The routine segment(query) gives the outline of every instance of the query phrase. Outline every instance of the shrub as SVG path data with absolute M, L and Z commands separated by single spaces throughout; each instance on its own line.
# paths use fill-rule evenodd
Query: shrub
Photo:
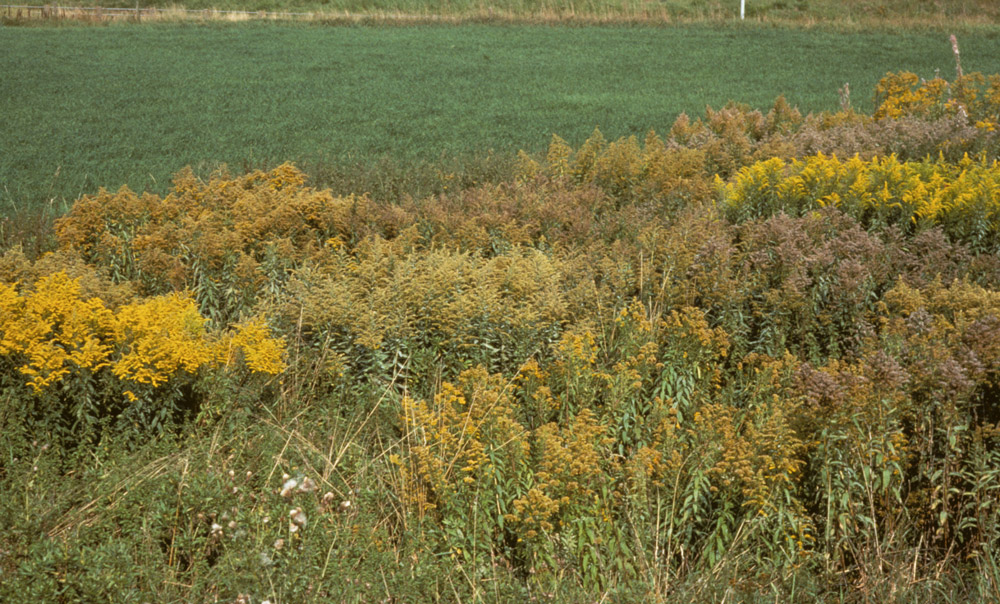
M 998 248 L 998 213 L 994 192 L 999 187 L 1000 163 L 966 158 L 956 164 L 944 161 L 901 162 L 893 156 L 865 161 L 856 156 L 848 161 L 818 155 L 788 163 L 776 158 L 741 169 L 731 183 L 719 185 L 727 218 L 738 222 L 784 212 L 799 216 L 826 206 L 837 207 L 857 219 L 866 227 L 884 228 L 895 224 L 906 232 L 918 232 L 939 224 L 953 240 L 969 244 L 973 250 L 995 252 Z
M 303 271 L 289 282 L 288 296 L 278 311 L 289 328 L 296 324 L 308 341 L 342 355 L 352 376 L 396 380 L 399 385 L 425 392 L 435 374 L 453 378 L 464 368 L 481 364 L 493 371 L 511 372 L 557 334 L 568 317 L 559 260 L 530 249 L 514 249 L 491 258 L 478 258 L 469 254 L 444 250 L 406 251 L 402 243 L 375 239 L 359 247 L 353 255 L 342 254 L 321 270 Z
M 925 117 L 939 117 L 947 114 L 965 117 L 978 128 L 988 131 L 994 131 L 1000 123 L 1000 75 L 985 76 L 979 73 L 962 74 L 950 83 L 939 77 L 924 81 L 912 72 L 888 73 L 876 86 L 875 97 L 876 109 L 874 115 L 876 119 L 884 117 L 897 118 L 906 115 Z
M 163 198 L 150 194 L 137 195 L 125 187 L 114 194 L 106 191 L 79 199 L 67 215 L 56 222 L 56 235 L 62 248 L 75 250 L 86 262 L 107 268 L 115 282 L 134 282 L 143 294 L 158 294 L 185 289 L 192 291 L 202 313 L 219 326 L 228 324 L 249 313 L 259 296 L 276 293 L 289 276 L 289 272 L 315 256 L 323 256 L 328 248 L 355 243 L 375 214 L 374 205 L 364 197 L 335 198 L 328 192 L 319 192 L 304 186 L 304 175 L 288 163 L 267 173 L 258 171 L 234 179 L 221 171 L 207 183 L 198 182 L 188 170 L 176 175 L 173 193 Z
M 82 297 L 79 282 L 60 272 L 39 279 L 31 288 L 0 283 L 0 364 L 3 368 L 3 385 L 9 401 L 16 403 L 24 419 L 37 418 L 40 429 L 58 434 L 60 438 L 85 440 L 99 436 L 104 428 L 161 431 L 183 411 L 197 412 L 191 389 L 198 374 L 224 366 L 244 367 L 235 360 L 241 355 L 248 371 L 274 375 L 284 370 L 283 346 L 258 319 L 237 327 L 232 334 L 209 330 L 191 298 L 175 294 L 135 300 L 110 310 L 98 297 Z

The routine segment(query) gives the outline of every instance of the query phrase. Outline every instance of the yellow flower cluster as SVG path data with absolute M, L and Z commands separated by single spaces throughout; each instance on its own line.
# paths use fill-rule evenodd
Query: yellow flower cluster
M 114 376 L 125 383 L 146 384 L 155 388 L 167 382 L 180 372 L 194 373 L 203 367 L 217 366 L 234 349 L 241 349 L 251 371 L 276 374 L 283 370 L 283 342 L 271 338 L 262 320 L 257 319 L 239 327 L 234 335 L 223 337 L 210 333 L 193 300 L 186 295 L 174 294 L 137 300 L 112 311 L 98 298 L 83 299 L 78 280 L 59 272 L 40 278 L 31 289 L 19 292 L 15 284 L 0 283 L 0 357 L 13 357 L 21 364 L 18 370 L 28 378 L 28 384 L 38 393 L 69 375 L 83 371 L 94 372 L 109 366 Z
M 568 181 L 580 184 L 596 184 L 615 197 L 623 198 L 646 191 L 650 192 L 671 190 L 683 193 L 707 194 L 710 190 L 709 183 L 702 173 L 706 157 L 703 151 L 682 147 L 669 146 L 653 131 L 648 132 L 642 143 L 634 136 L 608 142 L 598 128 L 576 151 L 561 137 L 554 134 L 543 162 L 536 161 L 522 151 L 518 157 L 518 174 L 520 179 L 526 181 L 542 176 L 555 181 Z
M 894 74 L 888 74 L 880 80 L 876 87 L 876 99 L 880 101 L 874 115 L 875 118 L 897 118 L 907 115 L 932 116 L 943 114 L 946 110 L 949 93 L 948 82 L 939 77 L 928 80 L 921 80 L 917 75 L 910 72 L 902 72 Z
M 535 250 L 515 249 L 488 259 L 444 249 L 425 251 L 406 251 L 396 242 L 375 239 L 361 244 L 352 256 L 340 258 L 326 266 L 323 276 L 304 272 L 290 281 L 295 303 L 286 305 L 284 312 L 289 319 L 298 320 L 300 313 L 304 324 L 351 333 L 365 348 L 378 349 L 386 339 L 436 338 L 459 351 L 473 349 L 487 332 L 500 339 L 508 339 L 512 333 L 540 329 L 564 320 L 567 314 L 565 297 L 560 288 L 562 262 Z
M 420 483 L 406 485 L 406 492 L 426 500 L 412 500 L 407 503 L 416 504 L 422 509 L 452 505 L 480 481 L 491 481 L 493 489 L 502 472 L 517 467 L 527 455 L 527 431 L 514 419 L 514 405 L 509 384 L 500 375 L 489 375 L 482 367 L 463 371 L 456 385 L 446 381 L 432 401 L 414 400 L 408 397 L 403 400 L 403 419 L 407 428 L 408 465 L 414 469 L 405 477 Z
M 951 83 L 939 77 L 926 81 L 910 72 L 889 73 L 877 84 L 875 93 L 877 108 L 873 117 L 895 119 L 905 116 L 914 116 L 926 118 L 934 118 L 946 115 L 959 115 L 966 118 L 978 128 L 991 132 L 1000 121 L 1000 75 L 985 76 L 979 73 L 964 74 Z
M 335 197 L 328 191 L 318 191 L 305 186 L 305 175 L 289 163 L 267 172 L 257 171 L 235 178 L 221 171 L 206 182 L 196 179 L 188 168 L 175 177 L 173 191 L 165 197 L 149 194 L 138 195 L 125 187 L 113 193 L 103 190 L 79 199 L 67 215 L 56 221 L 55 232 L 62 249 L 76 251 L 88 263 L 109 268 L 116 281 L 132 281 L 147 295 L 190 289 L 194 291 L 203 311 L 221 310 L 229 317 L 242 315 L 260 291 L 271 291 L 286 275 L 284 270 L 337 250 L 341 243 L 357 235 L 365 218 L 374 212 L 374 203 L 364 197 Z M 228 299 L 214 299 L 213 284 L 223 284 L 231 293 Z
M 605 435 L 605 429 L 590 409 L 583 409 L 564 429 L 553 422 L 540 427 L 534 434 L 539 461 L 535 477 L 538 483 L 523 496 L 513 501 L 513 512 L 505 519 L 518 525 L 525 538 L 531 539 L 542 533 L 551 532 L 560 512 L 568 508 L 577 508 L 577 517 L 581 509 L 589 509 L 599 503 L 598 491 L 609 479 L 602 466 L 607 458 L 605 450 L 613 440 Z
M 180 371 L 194 373 L 201 367 L 214 363 L 218 357 L 218 345 L 208 340 L 205 328 L 205 321 L 190 298 L 176 294 L 169 294 L 125 306 L 116 313 L 114 324 L 114 337 L 120 348 L 119 357 L 113 368 L 114 375 L 120 379 L 158 387 Z
M 753 164 L 740 170 L 730 184 L 719 184 L 726 213 L 735 220 L 767 216 L 781 211 L 798 215 L 827 206 L 835 206 L 864 222 L 897 223 L 922 226 L 943 225 L 948 233 L 963 239 L 993 237 L 1000 235 L 1000 163 L 974 160 L 966 157 L 956 164 L 943 161 L 900 161 L 894 156 L 863 160 L 856 156 L 845 161 L 820 154 L 788 162 L 775 158 Z
M 282 373 L 287 367 L 284 360 L 285 352 L 284 340 L 273 338 L 264 318 L 259 316 L 236 326 L 236 331 L 229 340 L 229 351 L 242 350 L 245 362 L 252 371 L 274 375 Z
M 30 294 L 21 296 L 13 284 L 0 283 L 0 356 L 21 355 L 27 360 L 18 370 L 29 378 L 28 384 L 37 392 L 59 380 L 75 368 L 95 371 L 110 364 L 111 349 L 107 342 L 115 327 L 114 315 L 97 299 L 81 300 L 79 296 L 79 284 L 61 272 L 39 280 Z

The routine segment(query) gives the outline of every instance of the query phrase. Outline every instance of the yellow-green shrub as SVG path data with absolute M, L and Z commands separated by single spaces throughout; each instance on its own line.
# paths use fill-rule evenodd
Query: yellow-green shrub
M 191 297 L 173 293 L 129 302 L 112 309 L 97 297 L 83 297 L 79 282 L 60 272 L 40 278 L 31 288 L 0 282 L 0 363 L 7 386 L 17 392 L 17 380 L 7 372 L 16 372 L 33 394 L 22 393 L 27 409 L 35 406 L 30 401 L 36 397 L 43 407 L 67 396 L 59 405 L 68 406 L 77 419 L 106 420 L 121 414 L 155 420 L 158 426 L 176 411 L 178 388 L 205 371 L 226 365 L 275 376 L 284 370 L 283 343 L 274 339 L 259 319 L 238 326 L 230 333 L 209 329 Z M 70 410 L 48 409 L 57 414 Z
M 347 355 L 356 374 L 390 371 L 390 362 L 402 367 L 401 381 L 413 388 L 443 368 L 446 376 L 454 377 L 465 367 L 481 363 L 493 370 L 512 371 L 550 338 L 555 338 L 568 316 L 562 282 L 561 261 L 533 249 L 514 249 L 489 259 L 444 249 L 408 250 L 402 238 L 390 243 L 377 237 L 359 246 L 352 255 L 342 254 L 320 269 L 300 272 L 289 284 L 287 297 L 280 310 L 288 325 L 300 325 L 309 339 Z
M 542 175 L 558 183 L 571 183 L 575 186 L 596 186 L 610 196 L 619 208 L 626 200 L 629 204 L 651 200 L 668 201 L 673 203 L 699 201 L 707 198 L 710 193 L 710 182 L 707 177 L 705 153 L 699 149 L 667 144 L 651 130 L 641 145 L 635 137 L 624 138 L 608 143 L 598 128 L 575 152 L 563 139 L 554 134 L 547 154 L 541 163 L 522 155 L 519 178 L 527 181 Z M 596 216 L 600 216 L 609 208 L 593 208 Z
M 967 157 L 957 164 L 941 161 L 900 162 L 893 156 L 863 160 L 856 156 L 847 160 L 819 155 L 789 162 L 776 158 L 742 168 L 729 184 L 718 181 L 724 211 L 731 220 L 741 221 L 770 216 L 782 212 L 798 216 L 828 206 L 836 207 L 868 226 L 898 225 L 909 233 L 940 224 L 954 240 L 967 243 L 977 250 L 995 250 L 1000 242 L 1000 195 L 1000 163 L 973 160 Z
M 56 222 L 56 235 L 62 248 L 74 250 L 91 264 L 107 268 L 116 282 L 131 281 L 146 295 L 188 289 L 193 292 L 202 312 L 221 326 L 250 311 L 260 294 L 274 294 L 288 277 L 288 271 L 313 258 L 325 256 L 330 249 L 357 242 L 377 214 L 374 204 L 365 197 L 335 197 L 328 191 L 318 191 L 304 186 L 304 174 L 288 163 L 268 172 L 257 171 L 235 178 L 221 171 L 206 183 L 196 179 L 188 169 L 176 175 L 172 192 L 165 197 L 149 194 L 138 195 L 124 187 L 114 194 L 105 190 L 80 198 L 67 215 Z
M 907 115 L 930 118 L 936 118 L 947 114 L 964 116 L 977 128 L 989 132 L 996 130 L 1000 124 L 1000 73 L 987 77 L 980 73 L 972 73 L 959 76 L 952 83 L 938 77 L 926 81 L 911 72 L 888 73 L 876 86 L 875 95 L 876 108 L 874 118 L 898 118 Z
M 445 382 L 431 401 L 403 398 L 401 416 L 404 432 L 401 455 L 392 458 L 400 473 L 401 500 L 421 519 L 426 516 L 444 551 L 468 559 L 489 551 L 505 539 L 504 517 L 511 510 L 512 502 L 524 491 L 523 481 L 527 476 L 529 447 L 527 431 L 519 422 L 512 384 L 500 375 L 490 375 L 481 367 L 462 372 L 456 383 Z

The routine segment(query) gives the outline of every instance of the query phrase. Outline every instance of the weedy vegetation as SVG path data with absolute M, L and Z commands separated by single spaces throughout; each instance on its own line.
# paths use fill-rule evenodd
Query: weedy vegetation
M 551 135 L 547 149 L 510 152 L 493 179 L 444 173 L 434 194 L 385 196 L 318 185 L 294 163 L 247 170 L 178 171 L 168 188 L 139 193 L 127 186 L 83 194 L 50 225 L 37 223 L 39 250 L 6 239 L 0 261 L 0 601 L 315 602 L 699 601 L 943 602 L 1000 600 L 1000 77 L 971 72 L 949 80 L 896 72 L 875 83 L 873 107 L 806 112 L 780 97 L 763 111 L 732 102 L 641 135 L 593 130 L 576 143 Z
M 180 3 L 169 0 L 80 0 L 67 7 L 47 5 L 31 12 L 21 5 L 5 13 L 14 22 L 67 19 L 101 22 L 107 20 L 139 20 L 144 21 L 285 19 L 312 20 L 330 23 L 402 24 L 434 22 L 456 22 L 613 23 L 733 23 L 739 19 L 740 3 L 727 0 L 673 0 L 653 3 L 639 0 L 546 0 L 540 3 L 521 0 L 498 0 L 486 3 L 479 0 L 256 0 L 190 0 Z M 841 29 L 919 27 L 939 28 L 943 22 L 952 27 L 992 27 L 1000 16 L 1000 8 L 989 0 L 945 0 L 917 3 L 898 0 L 754 0 L 745 4 L 745 19 L 751 22 L 810 27 L 818 25 L 833 26 Z M 141 10 L 140 14 L 75 10 L 71 7 L 105 7 Z

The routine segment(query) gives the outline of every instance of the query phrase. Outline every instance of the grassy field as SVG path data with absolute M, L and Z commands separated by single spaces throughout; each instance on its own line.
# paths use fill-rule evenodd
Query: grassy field
M 149 26 L 6 28 L 0 30 L 3 118 L 0 130 L 0 192 L 4 208 L 53 202 L 59 208 L 84 193 L 127 184 L 138 190 L 166 191 L 170 175 L 187 164 L 205 175 L 223 161 L 238 169 L 297 161 L 321 181 L 361 166 L 384 165 L 404 173 L 419 164 L 437 164 L 457 170 L 472 163 L 488 164 L 491 150 L 508 157 L 519 148 L 539 152 L 555 133 L 578 145 L 597 125 L 610 138 L 667 129 L 681 111 L 700 116 L 706 105 L 718 107 L 733 99 L 766 109 L 779 94 L 804 111 L 834 110 L 838 105 L 838 88 L 849 81 L 855 106 L 870 110 L 874 83 L 889 70 L 909 70 L 926 77 L 953 74 L 954 64 L 946 37 L 938 33 L 854 34 L 759 27 L 676 27 L 425 26 L 401 28 L 334 28 L 286 24 L 239 25 L 160 25 Z M 992 34 L 967 34 L 961 38 L 965 69 L 1000 72 L 1000 51 Z M 356 187 L 377 188 L 370 178 Z

